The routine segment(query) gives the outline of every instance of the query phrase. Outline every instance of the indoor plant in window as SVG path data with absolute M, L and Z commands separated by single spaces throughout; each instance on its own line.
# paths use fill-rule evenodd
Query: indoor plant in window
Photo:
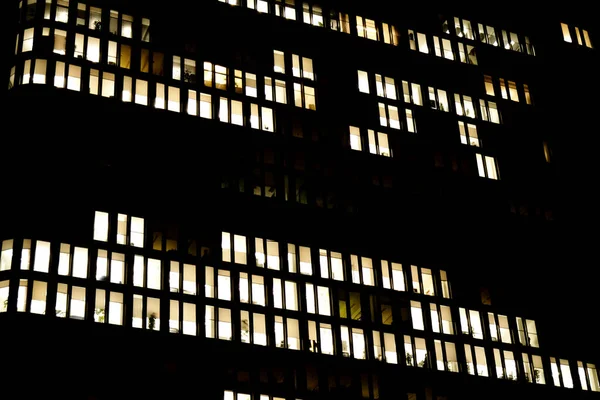
M 157 314 L 154 312 L 152 312 L 148 317 L 148 329 L 150 330 L 154 330 L 156 325 Z

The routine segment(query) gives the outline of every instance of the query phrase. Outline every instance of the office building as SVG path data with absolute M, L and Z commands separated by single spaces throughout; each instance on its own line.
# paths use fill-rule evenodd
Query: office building
M 382 1 L 206 0 L 199 2 L 26 0 L 5 2 L 5 120 L 0 167 L 4 170 L 0 219 L 0 329 L 6 348 L 0 373 L 6 387 L 26 398 L 45 396 L 79 399 L 149 398 L 206 398 L 214 400 L 305 400 L 331 398 L 433 400 L 563 398 L 600 399 L 597 367 L 600 361 L 593 315 L 597 314 L 594 275 L 594 206 L 594 100 L 598 86 L 597 23 L 583 11 L 489 8 L 450 4 L 405 5 Z

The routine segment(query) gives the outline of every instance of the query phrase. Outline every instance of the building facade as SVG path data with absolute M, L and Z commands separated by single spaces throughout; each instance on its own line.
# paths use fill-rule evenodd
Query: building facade
M 81 399 L 206 397 L 217 400 L 281 400 L 329 398 L 436 400 L 558 397 L 599 399 L 599 353 L 594 327 L 594 238 L 586 232 L 598 217 L 588 214 L 595 206 L 592 123 L 597 76 L 596 25 L 584 13 L 494 10 L 452 5 L 399 7 L 386 1 L 363 2 L 279 0 L 207 0 L 197 4 L 130 1 L 25 0 L 5 2 L 6 121 L 1 166 L 5 173 L 0 229 L 0 323 L 3 339 L 15 349 L 1 366 L 6 386 L 29 398 L 50 395 Z M 575 131 L 589 146 L 576 145 Z

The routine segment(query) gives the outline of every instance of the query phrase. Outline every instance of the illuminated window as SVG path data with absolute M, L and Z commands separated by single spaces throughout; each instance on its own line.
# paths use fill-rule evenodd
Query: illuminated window
M 217 295 L 218 299 L 222 300 L 231 301 L 232 297 L 231 275 L 230 271 L 224 270 L 219 269 L 217 273 Z
M 439 340 L 434 340 L 436 363 L 437 370 L 441 371 L 458 372 L 458 364 L 456 355 L 456 351 L 454 343 L 447 342 L 443 342 Z
M 416 122 L 413 116 L 412 110 L 408 109 L 405 109 L 407 128 L 408 132 L 415 133 L 417 132 Z
M 165 85 L 157 82 L 156 85 L 156 96 L 154 102 L 154 107 L 158 109 L 165 109 L 165 101 L 166 97 L 165 90 Z
M 384 127 L 388 127 L 396 129 L 400 129 L 400 122 L 399 118 L 398 109 L 396 106 L 393 106 L 382 103 L 378 103 L 380 124 Z
M 31 240 L 29 239 L 25 239 L 24 238 L 21 252 L 20 265 L 20 269 L 23 270 L 29 270 L 30 266 L 31 254 Z
M 411 268 L 412 277 L 413 293 L 422 293 L 431 296 L 435 296 L 435 290 L 434 286 L 432 273 L 431 269 L 423 268 L 418 267 L 413 265 Z
M 321 277 L 327 279 L 331 278 L 335 280 L 342 281 L 344 280 L 344 274 L 342 258 L 341 253 L 333 252 L 327 250 L 321 249 L 319 250 L 320 260 Z
M 519 102 L 519 100 L 517 88 L 516 83 L 512 81 L 508 81 L 508 86 L 510 98 L 512 101 Z
M 50 243 L 48 242 L 38 240 L 36 243 L 36 248 L 35 253 L 33 270 L 36 271 L 43 272 L 47 273 L 49 271 L 50 255 Z
M 450 284 L 448 280 L 446 271 L 442 270 L 440 270 L 440 277 L 442 292 L 442 297 L 447 299 L 451 298 Z
M 523 84 L 523 89 L 524 91 L 526 104 L 531 105 L 533 104 L 532 101 L 530 92 L 529 87 L 527 84 Z
M 545 379 L 543 366 L 541 357 L 536 355 L 532 355 L 531 357 L 526 353 L 522 353 L 523 367 L 525 378 L 529 383 L 545 384 Z
M 109 274 L 111 283 L 123 284 L 125 280 L 125 258 L 124 254 L 116 253 L 111 253 L 110 268 L 110 272 Z
M 589 37 L 589 34 L 587 30 L 582 30 L 583 32 L 584 39 L 586 47 L 591 48 L 593 48 L 591 41 Z
M 285 69 L 284 54 L 283 52 L 276 50 L 273 51 L 274 57 L 274 71 L 280 73 L 285 73 Z
M 311 5 L 305 2 L 303 4 L 303 22 L 309 24 L 316 26 L 323 27 L 324 23 L 322 11 L 321 7 L 317 5 Z
M 416 39 L 415 34 L 413 30 L 408 30 L 408 34 L 409 44 L 411 50 L 417 50 L 416 43 Z
M 71 289 L 71 293 L 69 307 L 69 318 L 78 319 L 85 319 L 86 292 L 86 288 L 82 287 L 73 286 Z
M 274 316 L 275 347 L 294 349 L 292 350 L 300 350 L 300 340 L 298 319 L 286 318 L 279 316 Z
M 519 334 L 519 341 L 521 345 L 535 347 L 533 348 L 538 348 L 539 344 L 536 325 L 534 320 L 526 319 L 524 323 L 522 318 L 516 317 L 518 336 Z
M 480 99 L 481 118 L 485 121 L 488 121 L 493 123 L 500 124 L 500 116 L 497 107 L 496 103 Z
M 117 35 L 118 31 L 119 12 L 112 10 L 110 10 L 109 18 L 110 16 L 109 32 L 114 35 Z
M 231 310 L 222 308 L 218 308 L 218 314 L 217 333 L 216 337 L 219 339 L 232 341 L 232 329 Z M 211 315 L 209 312 L 208 307 L 213 307 L 207 305 L 207 317 L 212 316 L 214 321 L 214 313 Z M 215 337 L 213 336 L 207 336 L 208 337 Z
M 56 302 L 55 307 L 55 313 L 56 317 L 62 318 L 66 318 L 67 314 L 68 292 L 68 285 L 61 283 L 60 282 L 57 286 Z
M 200 117 L 210 119 L 212 119 L 212 99 L 210 94 L 200 93 Z
M 101 8 L 94 7 L 90 7 L 89 21 L 88 28 L 93 30 L 100 31 L 102 27 L 102 12 Z
M 46 312 L 47 283 L 40 281 L 34 281 L 33 286 L 32 297 L 30 311 L 31 313 L 44 315 Z
M 450 307 L 446 306 L 442 306 L 439 307 L 435 304 L 430 304 L 431 317 L 432 325 L 432 330 L 437 333 L 454 334 L 454 329 Z
M 160 331 L 160 299 L 133 294 L 133 298 L 132 327 Z
M 553 361 L 555 359 L 551 357 L 551 367 L 555 368 L 559 366 L 559 376 L 563 387 L 569 388 L 573 388 L 574 384 L 569 363 L 569 361 L 564 359 L 560 359 L 559 362 Z M 557 385 L 557 381 L 555 378 L 555 385 L 557 386 L 561 386 L 560 384 Z M 555 375 L 553 371 L 553 378 Z
M 229 108 L 229 102 L 227 98 L 221 97 L 219 100 L 219 110 L 218 117 L 221 122 L 229 123 L 229 112 L 228 110 Z
M 22 51 L 24 52 L 33 50 L 33 36 L 34 28 L 28 28 L 30 29 L 25 29 L 25 31 L 23 34 L 23 47 Z
M 13 88 L 15 84 L 15 80 L 16 68 L 14 65 L 11 69 L 10 73 L 9 82 L 8 88 L 9 90 Z
M 292 56 L 292 71 L 294 77 L 303 78 L 311 80 L 315 80 L 315 76 L 313 70 L 313 64 L 312 59 L 305 57 L 300 57 L 294 54 Z
M 172 78 L 176 80 L 180 80 L 181 78 L 181 57 L 179 56 L 173 56 L 172 67 Z
M 267 1 L 265 0 L 256 0 L 256 5 L 255 7 L 254 0 L 249 0 L 247 7 L 251 9 L 255 9 L 259 12 L 264 13 L 268 13 L 269 11 L 269 6 Z M 224 3 L 224 0 L 220 0 L 218 1 L 223 1 Z M 232 0 L 236 2 L 238 1 L 236 0 Z M 231 5 L 231 0 L 230 3 Z
M 103 97 L 114 97 L 115 89 L 115 75 L 111 73 L 103 72 L 102 73 L 102 93 L 101 93 Z
M 330 290 L 328 287 L 318 286 L 308 283 L 306 283 L 306 292 L 307 312 L 313 314 L 317 313 L 321 315 L 331 316 L 330 295 Z
M 483 347 L 476 346 L 472 346 L 468 344 L 464 344 L 466 361 L 467 368 L 467 372 L 472 375 L 476 375 L 481 376 L 488 377 L 489 373 L 485 351 Z
M 429 104 L 432 109 L 436 109 L 441 111 L 448 112 L 450 111 L 447 94 L 446 91 L 440 89 L 436 89 L 432 87 L 428 87 Z
M 25 312 L 27 311 L 26 306 L 27 308 L 27 281 L 26 279 L 23 279 L 19 280 L 19 289 L 17 293 L 17 311 L 20 312 Z
M 4 281 L 0 281 L 0 313 L 9 311 L 8 310 L 9 292 L 10 287 L 9 286 L 9 282 L 11 281 L 6 280 Z
M 577 369 L 580 381 L 581 389 L 587 391 L 588 389 L 588 383 L 586 373 L 586 371 L 584 367 L 583 362 L 579 361 L 577 363 Z
M 252 343 L 258 345 L 266 346 L 267 342 L 266 333 L 266 326 L 264 314 L 252 313 L 245 311 L 241 311 L 240 315 L 241 323 L 241 341 L 245 343 Z
M 312 275 L 312 264 L 311 259 L 310 248 L 303 246 L 298 246 L 299 250 L 299 270 L 301 274 L 308 275 Z
M 600 392 L 600 384 L 597 370 L 594 364 L 591 364 L 587 363 L 586 366 L 591 391 L 598 392 Z
M 460 134 L 460 139 L 462 144 L 466 144 L 477 147 L 480 147 L 480 141 L 477 133 L 477 129 L 476 125 L 467 123 L 460 121 L 458 121 L 459 130 Z
M 393 100 L 397 99 L 395 82 L 393 78 L 387 77 L 383 77 L 378 74 L 375 75 L 376 87 L 377 95 L 381 97 L 385 97 Z
M 510 351 L 502 351 L 498 349 L 493 349 L 496 374 L 496 378 L 500 379 L 517 380 L 517 375 L 516 364 L 513 353 Z
M 287 102 L 286 85 L 285 81 L 275 79 L 275 83 L 273 86 L 273 80 L 269 77 L 265 77 L 265 99 L 271 101 L 276 100 L 274 101 L 284 104 L 288 103 Z
M 309 345 L 309 350 L 312 352 L 333 355 L 335 352 L 332 329 L 331 325 L 312 321 L 308 321 Z
M 11 239 L 2 241 L 2 249 L 0 255 L 0 271 L 10 270 L 11 269 L 13 253 L 13 241 L 14 240 Z
M 133 84 L 133 81 L 131 77 L 125 76 L 123 78 L 122 100 L 124 102 L 131 102 L 133 97 L 132 95 L 133 87 L 132 89 Z
M 136 79 L 135 87 L 136 85 L 135 94 L 135 103 L 138 104 L 147 106 L 148 104 L 148 82 L 144 80 Z M 143 247 L 141 246 L 136 246 L 139 247 Z
M 171 86 L 169 86 L 167 92 L 168 96 L 167 105 L 167 109 L 170 111 L 176 112 L 180 112 L 181 105 L 180 104 L 180 88 Z M 141 245 L 137 247 L 142 247 Z
M 56 22 L 68 23 L 68 17 L 69 0 L 57 0 L 56 14 L 55 18 Z
M 466 310 L 463 308 L 459 308 L 460 323 L 461 327 L 461 332 L 466 335 L 469 335 L 476 339 L 483 339 L 483 331 L 479 312 L 474 310 Z
M 398 354 L 397 356 L 394 334 L 390 333 L 381 333 L 378 331 L 373 331 L 373 353 L 376 360 L 383 361 L 385 360 L 387 363 L 398 364 Z M 381 335 L 383 335 L 383 341 L 381 336 Z
M 417 39 L 418 47 L 419 52 L 429 54 L 429 50 L 427 42 L 426 35 L 421 33 L 417 33 L 416 35 Z M 409 31 L 409 37 L 411 36 L 410 35 L 412 31 Z M 414 37 L 414 32 L 413 35 Z
M 358 284 L 362 284 L 370 286 L 375 286 L 372 258 L 360 257 L 360 266 L 359 263 L 359 257 L 355 255 L 350 255 L 351 262 L 352 282 Z
M 257 97 L 257 90 L 256 75 L 254 74 L 249 73 L 245 73 L 245 94 L 248 96 L 253 97 Z
M 496 161 L 493 157 L 489 156 L 484 156 L 477 153 L 476 158 L 479 176 L 482 177 L 494 180 L 499 180 L 498 169 Z
M 52 0 L 45 0 L 44 17 L 45 20 L 50 20 L 51 16 L 50 13 L 51 15 Z
M 494 342 L 500 340 L 504 343 L 512 344 L 512 341 L 510 331 L 508 324 L 508 319 L 506 316 L 497 314 L 497 316 L 493 313 L 488 313 L 489 326 L 491 338 Z
M 315 89 L 300 83 L 293 83 L 294 93 L 294 102 L 295 106 L 304 108 L 312 110 L 316 110 Z
M 132 38 L 132 33 L 133 17 L 125 14 L 122 15 L 121 26 L 121 36 L 128 38 Z
M 411 317 L 413 329 L 420 330 L 424 330 L 424 322 L 422 310 L 420 302 L 412 301 L 411 302 Z
M 349 34 L 350 32 L 350 22 L 349 17 L 347 13 L 336 12 L 335 10 L 330 10 L 330 19 L 329 17 L 330 25 L 330 29 L 341 32 Z
M 142 18 L 142 24 L 141 37 L 142 41 L 146 42 L 150 42 L 150 19 L 146 18 Z
M 351 126 L 349 127 L 350 133 L 350 145 L 351 149 L 360 151 L 362 148 L 360 132 L 360 129 L 356 127 Z
M 33 82 L 35 84 L 45 84 L 46 82 L 46 74 L 47 60 L 38 59 L 36 60 L 35 61 L 34 69 Z
M 275 15 L 280 16 L 292 20 L 296 20 L 295 0 L 275 0 Z
M 100 85 L 99 76 L 99 71 L 95 69 L 90 69 L 89 88 L 90 94 L 97 95 L 98 95 L 99 91 L 99 83 Z
M 359 37 L 367 38 L 375 41 L 379 40 L 379 33 L 375 21 L 357 16 L 356 17 L 356 23 L 357 33 Z
M 387 23 L 382 23 L 382 25 L 383 39 L 384 43 L 389 44 L 396 46 L 398 46 L 399 42 L 399 34 L 395 26 L 390 24 L 389 26 Z
M 402 265 L 394 262 L 390 263 L 385 260 L 381 260 L 382 275 L 383 287 L 387 289 L 391 289 L 399 291 L 405 291 L 405 287 L 404 274 L 402 269 Z M 391 267 L 391 274 L 390 271 L 390 265 Z
M 120 47 L 119 58 L 119 65 L 121 68 L 130 69 L 131 63 L 131 46 L 123 44 L 120 44 L 119 47 Z
M 487 95 L 491 96 L 495 96 L 493 81 L 491 77 L 492 76 L 484 75 L 485 90 Z
M 414 348 L 413 353 L 414 361 L 417 367 L 422 368 L 428 367 L 428 353 L 426 345 L 425 339 L 419 338 L 414 338 Z M 415 365 L 414 363 L 409 365 Z M 408 361 L 408 354 L 407 359 Z M 406 347 L 406 342 L 405 345 Z
M 471 97 L 458 94 L 455 94 L 455 107 L 457 115 L 462 116 L 466 116 L 472 118 L 476 118 L 476 115 L 474 109 L 473 103 Z
M 380 132 L 374 133 L 376 132 L 372 130 L 368 130 L 369 153 L 375 154 L 387 157 L 391 157 L 391 151 L 389 145 L 388 138 L 387 134 Z

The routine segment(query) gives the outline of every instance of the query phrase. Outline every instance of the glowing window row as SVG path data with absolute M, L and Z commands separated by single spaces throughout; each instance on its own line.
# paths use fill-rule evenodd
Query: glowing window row
M 49 314 L 57 317 L 83 320 L 89 318 L 98 323 L 107 323 L 113 325 L 125 325 L 125 302 L 123 293 L 101 289 L 96 289 L 93 298 L 93 315 L 87 317 L 86 288 L 58 282 L 56 285 L 55 310 L 48 309 L 48 283 L 43 281 L 20 279 L 18 287 L 16 305 L 18 312 L 28 312 L 34 314 Z M 134 294 L 131 303 L 131 327 L 152 330 L 160 330 L 161 317 L 160 312 L 160 299 Z M 197 336 L 196 304 L 183 302 L 176 300 L 169 300 L 169 315 L 168 326 L 171 333 L 180 333 Z M 9 281 L 1 281 L 0 286 L 0 312 L 6 312 L 9 299 Z M 27 294 L 30 289 L 32 294 Z
M 128 245 L 136 247 L 144 247 L 145 239 L 144 233 L 145 229 L 144 219 L 139 217 L 129 217 L 128 215 L 119 213 L 116 217 L 116 221 L 109 221 L 109 213 L 106 212 L 96 211 L 94 217 L 93 239 L 98 241 L 109 242 L 109 227 L 117 244 Z
M 110 34 L 117 35 L 127 38 L 133 38 L 134 25 L 139 31 L 141 36 L 135 38 L 146 42 L 150 42 L 150 20 L 147 18 L 141 18 L 141 24 L 139 27 L 134 24 L 134 16 L 119 13 L 118 11 L 112 10 L 108 13 L 108 24 L 103 24 L 103 12 L 102 8 L 89 6 L 81 2 L 77 2 L 76 15 L 75 21 L 77 26 L 84 26 L 91 30 L 98 31 L 102 31 L 107 26 Z M 46 20 L 52 20 L 65 24 L 69 22 L 69 8 L 72 3 L 68 0 L 45 0 L 43 11 L 43 18 Z M 37 1 L 33 0 L 28 0 L 26 5 L 25 14 L 26 20 L 30 21 L 35 18 L 37 10 Z M 23 4 L 21 0 L 20 7 L 21 9 Z
M 437 36 L 431 34 L 431 41 L 428 40 L 428 36 L 426 34 L 415 32 L 412 30 L 408 30 L 409 45 L 411 50 L 419 51 L 420 53 L 431 54 L 430 48 L 433 47 L 435 56 L 455 61 L 459 60 L 462 63 L 478 65 L 475 47 L 470 45 L 466 45 L 460 42 L 456 42 L 456 46 L 453 46 L 453 42 L 448 39 L 443 38 L 441 39 Z
M 253 103 L 248 104 L 239 101 L 221 97 L 213 104 L 211 95 L 197 92 L 190 89 L 182 93 L 180 88 L 166 85 L 157 82 L 152 94 L 150 91 L 148 81 L 122 76 L 122 81 L 118 83 L 115 74 L 91 69 L 89 80 L 89 93 L 106 97 L 115 97 L 117 85 L 121 87 L 120 99 L 124 102 L 134 102 L 141 105 L 147 106 L 151 104 L 157 109 L 166 109 L 173 112 L 181 112 L 183 108 L 187 114 L 209 119 L 217 119 L 222 122 L 274 132 L 274 117 L 272 108 L 263 107 Z M 57 61 L 54 71 L 54 86 L 75 91 L 82 91 L 82 67 Z M 25 60 L 24 71 L 20 84 L 46 84 L 46 74 L 47 60 Z M 16 75 L 14 66 L 10 74 L 9 88 L 14 86 Z M 31 73 L 33 63 L 33 80 Z
M 481 177 L 493 180 L 498 180 L 500 179 L 498 163 L 494 157 L 477 153 L 476 152 L 475 156 L 479 178 Z M 463 121 L 458 121 L 460 140 L 462 144 L 469 145 L 475 147 L 482 147 L 482 143 L 477 132 L 477 127 L 473 124 L 467 123 Z
M 76 32 L 75 37 L 73 57 L 97 63 L 103 62 L 110 65 L 125 69 L 132 69 L 132 47 L 128 44 L 109 41 L 106 50 L 101 39 Z M 230 76 L 235 92 L 251 97 L 257 97 L 257 75 L 236 69 L 231 71 L 226 67 L 206 61 L 203 64 L 203 86 L 224 90 L 228 89 Z M 179 56 L 172 57 L 170 78 L 192 84 L 196 84 L 196 61 L 188 58 L 183 58 Z M 139 70 L 148 74 L 152 70 L 153 75 L 164 76 L 164 53 L 141 49 L 140 65 Z M 312 109 L 316 108 L 314 88 L 294 82 L 294 101 L 296 106 Z M 67 46 L 67 31 L 57 29 L 43 28 L 43 36 L 50 36 L 53 31 L 54 42 L 53 53 L 65 55 Z M 312 60 L 303 56 L 301 67 L 298 56 L 293 55 L 293 75 L 314 80 L 314 74 L 312 70 Z M 15 52 L 28 52 L 33 50 L 34 27 L 26 30 L 21 43 L 18 37 Z M 276 101 L 283 103 L 287 103 L 285 91 L 285 81 L 276 80 Z M 269 90 L 272 86 L 270 77 L 265 77 L 265 99 L 273 101 L 273 93 Z M 114 90 L 108 88 L 102 92 L 105 97 L 114 96 Z M 113 73 L 95 71 L 94 76 L 101 74 L 114 77 Z M 40 77 L 33 83 L 45 83 L 44 79 Z M 138 103 L 147 104 L 142 96 Z M 91 87 L 92 92 L 99 91 Z M 280 85 L 283 91 L 279 90 Z
M 392 157 L 392 152 L 389 143 L 387 134 L 382 132 L 376 132 L 372 129 L 367 130 L 367 140 L 365 141 L 361 134 L 360 129 L 356 127 L 350 126 L 350 148 L 359 151 L 365 150 L 372 154 L 380 155 L 386 157 Z M 368 143 L 368 147 L 363 145 L 363 143 Z
M 230 309 L 206 305 L 205 310 L 205 337 L 227 340 L 239 340 L 244 343 L 266 346 L 270 343 L 276 347 L 300 350 L 302 346 L 299 323 L 297 319 L 274 316 L 272 320 L 264 314 L 240 310 L 239 334 L 234 334 L 234 326 Z M 308 320 L 308 351 L 332 355 L 337 354 L 358 359 L 374 359 L 397 364 L 399 359 L 394 334 L 375 330 L 370 335 L 361 329 L 341 325 L 335 336 L 339 335 L 341 343 L 340 354 L 336 350 L 332 325 Z M 455 343 L 434 339 L 434 356 L 431 352 L 425 339 L 403 335 L 405 365 L 426 368 L 435 368 L 441 371 L 460 372 Z M 59 318 L 86 319 L 86 288 L 62 283 L 57 283 L 56 288 L 55 308 L 52 314 Z M 93 318 L 95 322 L 124 325 L 125 306 L 123 293 L 96 289 L 94 299 Z M 21 278 L 16 295 L 16 307 L 18 312 L 28 312 L 36 314 L 47 314 L 48 283 L 43 281 L 29 281 Z M 160 299 L 133 294 L 131 327 L 160 331 Z M 175 300 L 169 300 L 169 332 L 197 335 L 196 305 Z M 495 377 L 502 379 L 516 380 L 518 375 L 517 361 L 513 352 L 494 348 L 493 353 Z M 488 368 L 485 348 L 464 344 L 464 359 L 467 372 L 472 375 L 491 376 Z M 522 353 L 521 363 L 526 381 L 541 384 L 546 384 L 541 356 Z M 551 377 L 555 386 L 573 388 L 574 384 L 569 361 L 550 357 Z M 577 370 L 582 390 L 599 391 L 598 377 L 595 365 L 577 361 Z M 0 312 L 7 312 L 10 290 L 9 281 L 1 281 L 0 286 Z M 31 295 L 27 294 L 31 286 Z M 431 359 L 435 356 L 435 364 Z
M 573 43 L 572 32 L 575 32 L 575 36 L 577 41 L 577 44 L 581 46 L 586 45 L 584 47 L 593 48 L 589 35 L 588 31 L 583 29 L 580 30 L 578 27 L 571 27 L 565 23 L 561 23 L 561 27 L 564 41 L 569 43 Z
M 319 249 L 319 266 L 321 278 L 343 281 L 347 281 L 368 286 L 376 286 L 375 269 L 373 259 L 351 254 L 349 258 L 349 272 L 346 268 L 346 262 L 343 258 L 342 253 Z M 450 298 L 451 294 L 446 272 L 441 269 L 439 281 L 442 293 L 436 293 L 432 269 L 411 266 L 412 286 L 412 292 L 432 296 L 441 295 L 445 298 Z M 222 252 L 222 261 L 245 265 L 248 265 L 248 245 L 246 236 L 222 232 L 221 244 Z M 280 245 L 277 241 L 254 238 L 255 266 L 278 270 L 285 269 L 280 256 Z M 311 251 L 309 247 L 295 245 L 290 243 L 287 247 L 287 270 L 292 273 L 299 273 L 313 276 L 313 265 L 311 259 Z M 378 284 L 384 288 L 402 291 L 406 291 L 405 278 L 401 264 L 381 260 L 380 267 L 381 275 L 377 274 Z
M 502 78 L 498 78 L 498 85 L 499 83 L 501 97 L 504 99 L 509 99 L 509 95 L 511 101 L 519 102 L 519 93 L 517 85 L 514 81 L 506 80 Z M 485 90 L 487 95 L 491 96 L 495 96 L 496 91 L 494 81 L 491 76 L 484 75 Z M 523 95 L 525 99 L 526 104 L 531 105 L 532 103 L 531 96 L 528 84 L 523 84 Z
M 297 20 L 297 13 L 295 0 L 217 0 L 221 2 L 236 6 L 245 6 L 250 9 L 253 9 L 261 13 L 273 14 L 291 20 Z M 383 22 L 381 24 L 371 19 L 356 16 L 356 23 L 355 27 L 357 36 L 376 41 L 380 41 L 391 45 L 398 46 L 399 42 L 399 35 L 394 25 Z M 319 27 L 324 27 L 326 23 L 324 17 L 322 8 L 318 5 L 309 4 L 303 1 L 302 8 L 302 21 L 307 24 Z M 328 21 L 331 30 L 347 33 L 350 34 L 350 19 L 348 14 L 330 10 Z
M 404 102 L 420 106 L 424 106 L 421 84 L 401 80 L 402 92 L 400 92 L 400 85 L 396 85 L 394 78 L 374 74 L 375 93 L 380 97 L 397 101 L 402 95 Z M 472 118 L 478 118 L 472 97 L 454 93 L 454 107 L 457 115 Z M 447 92 L 443 90 L 428 87 L 429 105 L 432 109 L 438 109 L 442 111 L 450 111 L 450 107 Z M 380 122 L 382 126 L 389 126 L 396 129 L 400 129 L 400 125 L 396 106 L 379 103 L 380 113 Z M 496 103 L 481 99 L 479 116 L 482 120 L 500 124 L 500 115 Z M 371 81 L 367 72 L 358 70 L 358 91 L 369 95 L 372 91 L 370 85 Z M 412 116 L 412 112 L 407 113 L 407 131 L 416 133 L 416 125 Z
M 497 47 L 502 47 L 505 49 L 524 53 L 535 56 L 535 49 L 528 36 L 523 36 L 521 40 L 519 35 L 513 32 L 508 32 L 505 30 L 497 30 L 491 26 L 477 23 L 477 30 L 474 29 L 475 25 L 468 20 L 454 17 L 454 32 L 457 37 L 480 42 Z M 444 21 L 442 27 L 443 32 L 447 34 L 451 34 L 451 32 L 448 21 Z

